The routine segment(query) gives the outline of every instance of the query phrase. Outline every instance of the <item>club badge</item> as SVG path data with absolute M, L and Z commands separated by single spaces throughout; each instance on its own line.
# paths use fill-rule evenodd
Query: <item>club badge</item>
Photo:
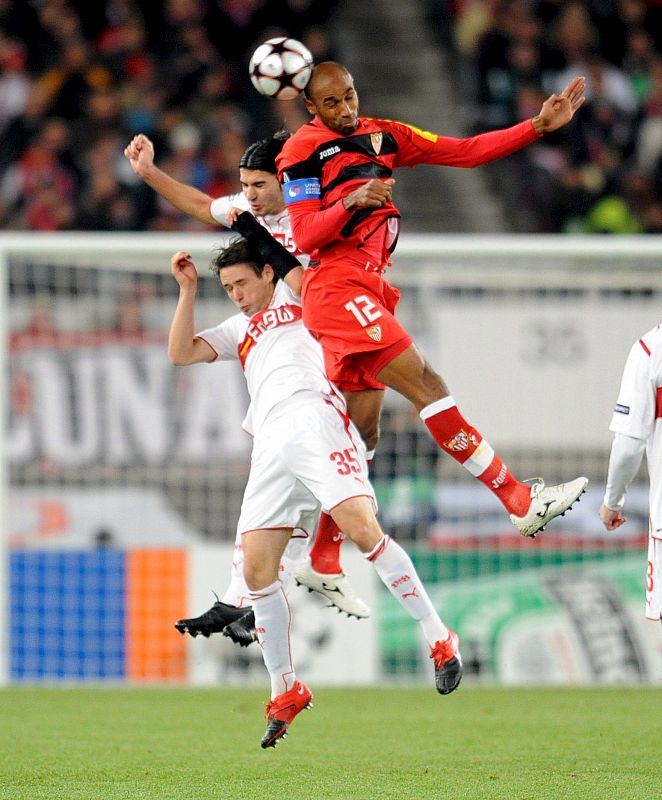
M 444 447 L 449 450 L 455 452 L 461 452 L 467 450 L 470 444 L 474 446 L 478 445 L 474 434 L 469 434 L 463 429 L 459 429 L 461 430 L 450 439 L 444 443 Z
M 376 342 L 381 342 L 382 336 L 382 330 L 381 325 L 377 324 L 367 328 L 366 327 L 366 332 L 371 339 Z
M 383 132 L 374 132 L 370 134 L 371 143 L 375 154 L 379 154 L 381 150 L 383 139 Z

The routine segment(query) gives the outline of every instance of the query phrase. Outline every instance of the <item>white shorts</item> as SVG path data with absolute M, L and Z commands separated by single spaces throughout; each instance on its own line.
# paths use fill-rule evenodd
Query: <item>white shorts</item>
M 261 529 L 298 528 L 310 534 L 315 530 L 320 510 L 329 511 L 342 502 L 355 496 L 369 496 L 376 506 L 374 492 L 369 481 L 364 445 L 357 430 L 346 415 L 341 398 L 331 398 L 316 392 L 298 392 L 271 410 L 254 441 L 249 479 L 244 494 L 238 528 L 241 533 Z
M 662 540 L 649 535 L 648 556 L 648 560 L 646 576 L 646 618 L 654 620 L 659 620 L 662 616 Z

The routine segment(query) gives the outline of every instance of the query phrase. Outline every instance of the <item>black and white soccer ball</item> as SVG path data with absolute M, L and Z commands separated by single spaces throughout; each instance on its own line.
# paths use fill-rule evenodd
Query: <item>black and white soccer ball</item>
M 276 37 L 266 41 L 255 50 L 250 60 L 249 71 L 251 81 L 259 93 L 265 96 L 281 100 L 295 99 L 305 88 L 311 76 L 313 65 L 312 53 L 300 41 L 287 37 Z

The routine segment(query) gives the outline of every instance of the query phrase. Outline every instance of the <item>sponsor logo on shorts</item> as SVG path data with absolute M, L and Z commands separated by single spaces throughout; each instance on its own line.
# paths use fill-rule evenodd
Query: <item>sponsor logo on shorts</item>
M 370 134 L 371 143 L 374 151 L 377 155 L 380 153 L 382 145 L 383 139 L 383 132 L 375 132 Z
M 381 325 L 377 324 L 367 328 L 366 327 L 366 332 L 371 339 L 376 342 L 381 342 L 382 336 L 382 330 Z
M 449 450 L 455 452 L 459 452 L 466 451 L 470 444 L 477 447 L 477 441 L 475 435 L 467 433 L 464 429 L 460 429 L 455 435 L 444 444 L 444 447 Z
M 626 415 L 629 415 L 630 411 L 630 407 L 620 404 L 616 404 L 614 410 L 617 414 L 618 413 Z

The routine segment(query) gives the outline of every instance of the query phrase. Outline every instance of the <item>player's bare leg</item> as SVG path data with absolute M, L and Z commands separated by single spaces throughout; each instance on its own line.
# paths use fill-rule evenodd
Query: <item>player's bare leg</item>
M 293 575 L 297 583 L 324 596 L 332 606 L 351 617 L 366 618 L 370 616 L 370 609 L 354 590 L 340 563 L 340 548 L 345 537 L 331 517 L 322 511 L 314 542 L 308 556 L 300 561 Z
M 344 535 L 329 515 L 322 512 L 315 540 L 309 554 L 309 559 L 302 561 L 295 573 L 295 578 L 298 584 L 305 586 L 311 591 L 316 591 L 326 597 L 332 605 L 351 616 L 364 619 L 370 615 L 370 609 L 356 594 L 348 581 L 340 563 L 340 550 Z M 367 459 L 369 464 L 379 438 L 379 422 L 384 399 L 384 390 L 368 389 L 359 391 L 345 392 L 350 417 L 357 427 L 367 449 Z
M 244 574 L 251 598 L 258 640 L 271 682 L 271 698 L 266 710 L 267 728 L 261 742 L 263 748 L 275 746 L 279 740 L 287 735 L 289 726 L 298 712 L 311 706 L 312 692 L 297 679 L 291 657 L 291 644 L 290 640 L 291 614 L 283 586 L 278 577 L 282 555 L 291 536 L 291 529 L 276 530 L 257 530 L 244 533 Z
M 383 533 L 376 519 L 371 499 L 367 497 L 355 497 L 341 503 L 331 511 L 336 522 L 355 543 L 373 565 L 383 583 L 413 619 L 417 621 L 428 644 L 435 668 L 435 685 L 440 694 L 448 694 L 459 686 L 463 671 L 457 635 L 443 624 L 428 595 L 409 556 L 399 544 Z
M 350 417 L 360 433 L 369 455 L 368 462 L 378 443 L 380 434 L 380 419 L 384 401 L 384 391 L 376 389 L 366 389 L 358 391 L 347 391 L 343 393 L 347 404 Z
M 463 466 L 497 496 L 508 512 L 513 523 L 524 536 L 534 536 L 551 520 L 564 514 L 579 498 L 588 484 L 588 479 L 581 477 L 567 483 L 545 488 L 543 479 L 535 479 L 532 486 L 517 480 L 479 431 L 462 416 L 444 381 L 423 358 L 413 344 L 380 370 L 377 379 L 399 392 L 413 403 L 434 439 L 442 450 Z

